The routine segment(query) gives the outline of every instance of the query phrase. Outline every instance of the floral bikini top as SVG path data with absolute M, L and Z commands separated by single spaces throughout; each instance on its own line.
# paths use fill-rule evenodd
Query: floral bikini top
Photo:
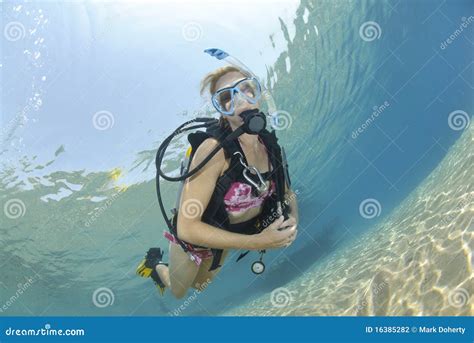
M 275 182 L 271 179 L 270 186 L 266 191 L 259 195 L 255 196 L 252 191 L 252 187 L 250 184 L 242 182 L 232 182 L 229 188 L 224 197 L 224 202 L 227 212 L 232 213 L 240 213 L 245 211 L 249 209 L 261 206 L 264 201 L 275 191 L 276 187 Z M 269 175 L 272 172 L 270 171 L 261 174 L 264 180 L 267 180 Z M 271 166 L 269 162 L 269 170 Z M 259 136 L 259 141 L 263 143 L 260 139 Z
M 255 207 L 259 207 L 264 201 L 267 198 L 275 191 L 275 184 L 273 179 L 269 188 L 264 192 L 261 195 L 255 196 L 252 193 L 252 186 L 246 183 L 238 182 L 233 182 L 224 197 L 224 202 L 226 210 L 231 213 L 239 213 Z

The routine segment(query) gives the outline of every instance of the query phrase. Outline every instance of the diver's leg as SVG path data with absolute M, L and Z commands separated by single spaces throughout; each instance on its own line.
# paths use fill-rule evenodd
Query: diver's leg
M 169 247 L 169 267 L 162 264 L 156 265 L 156 270 L 161 280 L 172 292 L 176 298 L 182 298 L 187 292 L 198 272 L 199 268 L 189 257 L 187 253 L 185 253 L 180 245 L 170 242 Z
M 208 286 L 213 279 L 220 271 L 229 252 L 228 249 L 223 251 L 220 263 L 222 266 L 212 271 L 208 271 L 212 263 L 213 259 L 214 258 L 204 259 L 200 266 L 196 276 L 192 283 L 192 287 L 201 291 Z

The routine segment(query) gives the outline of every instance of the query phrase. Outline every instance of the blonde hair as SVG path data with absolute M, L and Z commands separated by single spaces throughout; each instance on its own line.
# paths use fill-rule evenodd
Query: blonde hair
M 218 80 L 223 76 L 228 73 L 232 72 L 236 72 L 240 73 L 244 76 L 249 77 L 249 73 L 235 66 L 231 65 L 226 65 L 228 66 L 221 67 L 209 73 L 205 76 L 201 82 L 201 86 L 200 90 L 201 96 L 207 89 L 211 95 L 215 93 Z
M 229 65 L 218 68 L 205 76 L 201 82 L 200 93 L 202 96 L 207 89 L 210 95 L 214 94 L 216 91 L 216 86 L 219 79 L 226 74 L 232 72 L 236 72 L 240 73 L 244 76 L 249 77 L 250 75 L 249 73 L 235 66 Z M 219 124 L 221 128 L 225 130 L 229 130 L 230 126 L 227 120 L 223 115 L 220 115 L 219 120 Z

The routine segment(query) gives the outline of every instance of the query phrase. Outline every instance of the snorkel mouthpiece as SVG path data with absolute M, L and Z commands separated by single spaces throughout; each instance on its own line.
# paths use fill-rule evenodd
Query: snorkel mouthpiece
M 254 135 L 260 133 L 266 126 L 266 119 L 264 114 L 257 109 L 253 109 L 251 110 L 247 110 L 242 112 L 239 116 L 243 119 L 244 123 L 242 126 L 245 133 L 252 134 Z

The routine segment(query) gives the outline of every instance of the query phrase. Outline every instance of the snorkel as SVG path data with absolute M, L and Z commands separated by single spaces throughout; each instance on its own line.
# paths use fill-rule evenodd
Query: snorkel
M 223 61 L 244 71 L 257 80 L 259 79 L 242 61 L 222 50 L 217 48 L 212 48 L 204 50 L 204 52 L 217 59 Z M 268 115 L 271 119 L 272 124 L 277 125 L 278 122 L 277 111 L 274 99 L 269 89 L 262 85 L 262 82 L 259 82 L 262 89 L 262 96 L 268 107 Z M 252 119 L 256 126 L 261 125 L 266 126 L 265 114 L 264 114 L 258 110 L 249 110 L 241 113 L 240 115 L 244 120 L 244 125 L 249 127 Z M 284 208 L 282 199 L 284 198 L 285 190 L 285 185 L 278 185 L 277 189 L 279 193 L 278 212 L 288 219 L 287 211 Z M 283 148 L 281 150 L 281 156 L 275 156 L 279 161 L 277 162 L 287 164 L 286 159 L 286 155 Z M 278 172 L 284 173 L 284 179 L 287 180 L 288 185 L 290 185 L 289 176 L 286 168 L 280 168 L 283 170 Z M 275 134 L 274 129 L 272 134 Z
M 234 141 L 242 134 L 258 135 L 264 142 L 273 170 L 269 172 L 276 188 L 276 197 L 272 197 L 271 207 L 267 209 L 274 218 L 281 215 L 288 219 L 288 205 L 284 199 L 285 195 L 285 169 L 287 165 L 283 148 L 278 145 L 275 130 L 270 131 L 266 130 L 267 116 L 257 108 L 245 110 L 239 114 L 242 120 L 242 124 L 233 130 L 228 130 L 221 127 L 218 119 L 206 117 L 199 117 L 188 121 L 181 125 L 166 138 L 159 147 L 156 156 L 156 191 L 161 212 L 170 232 L 177 236 L 177 216 L 180 203 L 180 197 L 178 198 L 176 208 L 171 209 L 174 218 L 170 219 L 164 206 L 160 190 L 160 177 L 169 181 L 181 181 L 183 187 L 184 181 L 198 172 L 222 149 L 227 152 L 230 146 L 236 146 L 240 143 Z M 214 93 L 213 104 L 221 115 L 235 115 L 234 94 L 254 105 L 263 97 L 268 106 L 269 115 L 273 120 L 277 112 L 273 98 L 268 89 L 262 87 L 255 74 L 238 59 L 219 49 L 207 49 L 205 52 L 236 67 L 251 77 L 240 80 L 231 86 L 222 88 Z M 161 166 L 167 149 L 174 137 L 182 133 L 202 128 L 206 128 L 206 132 L 188 134 L 188 140 L 191 145 L 186 154 L 186 162 L 182 160 L 179 176 L 168 176 L 162 171 Z M 242 175 L 256 190 L 260 194 L 267 191 L 267 185 L 258 169 L 251 165 L 247 165 L 243 151 L 234 148 L 231 152 L 233 160 L 241 164 L 243 168 Z M 194 151 L 203 141 L 201 136 L 212 136 L 220 142 L 213 151 L 200 163 L 193 169 L 189 171 Z M 265 266 L 262 260 L 265 250 L 260 250 L 260 259 L 252 264 L 252 271 L 256 274 L 260 274 L 264 271 Z M 190 252 L 187 246 L 182 240 L 176 239 L 184 251 Z M 239 255 L 238 261 L 250 251 Z M 261 225 L 261 229 L 265 229 L 270 223 Z M 219 186 L 216 182 L 216 190 L 225 186 Z M 259 178 L 254 181 L 250 174 Z M 286 182 L 290 186 L 289 177 Z M 251 87 L 253 82 L 256 87 Z M 219 99 L 217 105 L 215 99 Z
M 158 149 L 155 162 L 157 172 L 156 181 L 158 191 L 159 189 L 159 178 L 161 177 L 169 181 L 183 181 L 197 173 L 207 163 L 216 155 L 223 146 L 222 142 L 200 163 L 192 170 L 187 170 L 179 176 L 171 176 L 167 175 L 162 171 L 161 167 L 164 156 L 169 145 L 174 137 L 184 132 L 201 128 L 207 128 L 218 124 L 218 119 L 212 118 L 199 118 L 199 117 L 186 122 L 178 127 L 173 133 L 164 140 Z M 255 135 L 263 131 L 266 126 L 266 116 L 259 109 L 252 109 L 241 112 L 240 116 L 243 120 L 243 124 L 224 138 L 223 142 L 228 142 L 234 140 L 244 133 Z M 259 79 L 248 67 L 239 60 L 220 49 L 214 48 L 204 50 L 204 52 L 218 59 L 226 62 L 244 71 L 257 80 Z M 275 101 L 267 88 L 262 87 L 262 96 L 267 103 L 270 115 L 271 116 L 276 113 Z M 284 190 L 284 185 L 279 186 L 281 200 Z M 162 204 L 160 198 L 160 206 L 164 210 Z M 188 126 L 192 123 L 197 125 Z M 274 136 L 274 129 L 272 133 Z
M 203 51 L 213 57 L 217 58 L 219 60 L 224 61 L 230 65 L 234 66 L 246 72 L 251 76 L 256 79 L 260 81 L 259 79 L 245 64 L 235 57 L 230 55 L 226 52 L 220 49 L 216 48 L 211 48 Z M 277 111 L 274 99 L 270 91 L 262 84 L 262 98 L 266 101 L 268 108 L 268 115 L 273 118 Z
M 206 128 L 217 124 L 219 120 L 212 118 L 196 118 L 181 125 L 169 136 L 165 139 L 158 149 L 155 162 L 157 169 L 157 181 L 159 176 L 169 181 L 182 181 L 192 176 L 196 173 L 217 154 L 222 147 L 221 143 L 197 166 L 192 170 L 185 173 L 177 177 L 172 177 L 165 174 L 161 169 L 161 165 L 167 148 L 172 139 L 176 136 L 184 132 L 201 128 Z M 257 109 L 252 109 L 241 112 L 240 116 L 244 123 L 225 138 L 227 142 L 235 139 L 245 133 L 253 135 L 259 134 L 266 126 L 266 116 Z M 220 49 L 213 48 L 204 50 L 205 53 L 224 61 L 244 71 L 257 80 L 257 76 L 246 66 L 239 60 Z M 262 87 L 262 96 L 267 102 L 270 113 L 276 112 L 274 100 L 270 93 L 266 88 Z M 194 123 L 203 123 L 197 125 L 187 126 Z

